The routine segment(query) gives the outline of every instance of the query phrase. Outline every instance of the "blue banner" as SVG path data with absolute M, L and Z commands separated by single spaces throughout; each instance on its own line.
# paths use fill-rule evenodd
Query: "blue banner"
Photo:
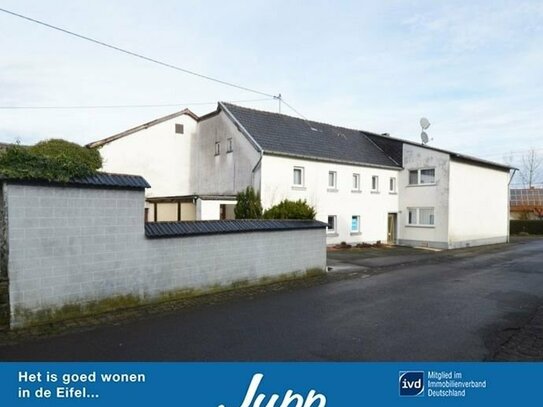
M 180 407 L 321 407 L 426 405 L 439 404 L 469 406 L 496 405 L 539 405 L 542 399 L 540 383 L 543 378 L 543 363 L 537 363 L 34 363 L 0 363 L 1 406 L 137 406 L 164 405 Z

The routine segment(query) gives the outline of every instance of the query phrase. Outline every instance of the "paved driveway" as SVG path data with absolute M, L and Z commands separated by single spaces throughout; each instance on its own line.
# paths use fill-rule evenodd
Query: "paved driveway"
M 380 249 L 330 253 L 329 262 L 333 270 L 327 277 L 305 287 L 285 287 L 227 301 L 126 322 L 119 325 L 97 327 L 87 332 L 75 332 L 23 342 L 13 346 L 0 347 L 0 360 L 311 360 L 482 360 L 494 357 L 504 343 L 511 342 L 511 336 L 533 319 L 539 305 L 543 303 L 543 240 L 526 240 L 512 244 L 435 253 L 411 249 Z

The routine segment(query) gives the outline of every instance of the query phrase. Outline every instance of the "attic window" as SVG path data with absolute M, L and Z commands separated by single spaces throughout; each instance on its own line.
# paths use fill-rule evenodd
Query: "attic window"
M 182 124 L 175 124 L 175 133 L 178 134 L 184 134 L 184 125 Z

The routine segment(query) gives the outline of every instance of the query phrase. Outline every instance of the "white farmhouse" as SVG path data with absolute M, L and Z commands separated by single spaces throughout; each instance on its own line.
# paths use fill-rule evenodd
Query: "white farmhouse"
M 234 218 L 235 194 L 251 185 L 261 193 L 263 207 L 267 208 L 285 199 L 304 199 L 316 209 L 317 219 L 328 223 L 328 243 L 386 242 L 406 245 L 451 248 L 503 242 L 508 241 L 508 190 L 510 168 L 503 165 L 387 136 L 320 123 L 220 102 L 216 110 L 199 118 L 187 109 L 88 145 L 100 148 L 104 161 L 104 170 L 110 172 L 142 174 L 152 186 L 147 195 L 148 221 L 166 221 Z

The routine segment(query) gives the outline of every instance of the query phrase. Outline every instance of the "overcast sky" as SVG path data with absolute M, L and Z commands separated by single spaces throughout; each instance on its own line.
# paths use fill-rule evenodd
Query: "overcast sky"
M 537 148 L 543 154 L 543 1 L 537 1 L 298 1 L 181 1 L 102 0 L 42 1 L 0 0 L 1 7 L 191 70 L 273 94 L 281 93 L 285 99 L 309 119 L 378 132 L 387 132 L 396 137 L 420 140 L 419 117 L 429 117 L 431 144 L 501 162 L 505 153 Z M 260 96 L 190 76 L 89 43 L 0 12 L 0 107 L 24 106 L 160 104 L 179 103 L 179 107 L 71 110 L 0 110 L 0 141 L 33 143 L 41 139 L 59 137 L 82 143 L 96 140 L 188 106 L 199 115 L 215 109 L 217 100 L 249 100 Z M 260 109 L 277 110 L 277 101 L 260 101 L 243 105 Z M 192 106 L 189 102 L 213 102 L 207 105 Z

